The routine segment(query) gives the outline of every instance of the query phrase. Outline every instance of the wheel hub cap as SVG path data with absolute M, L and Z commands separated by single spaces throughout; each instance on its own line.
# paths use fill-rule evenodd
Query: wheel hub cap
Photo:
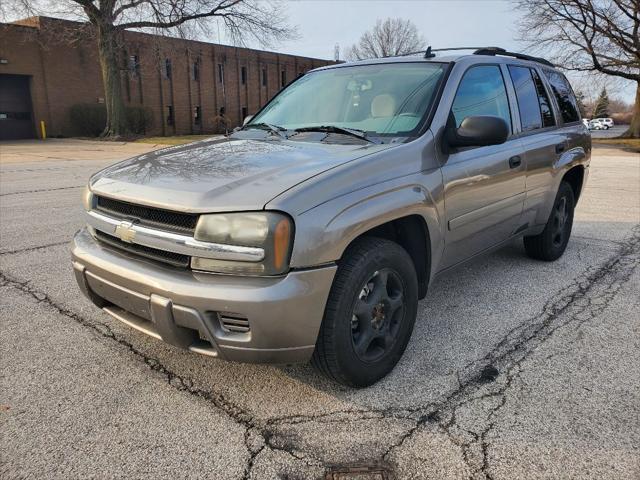
M 405 312 L 404 303 L 404 286 L 400 276 L 390 268 L 384 268 L 374 273 L 372 277 L 366 282 L 356 300 L 351 319 L 352 342 L 356 355 L 365 362 L 374 362 L 385 356 L 393 347 L 396 341 Z
M 386 317 L 385 312 L 385 308 L 383 303 L 379 303 L 374 306 L 372 313 L 372 324 L 373 328 L 377 330 L 381 328 L 383 324 Z

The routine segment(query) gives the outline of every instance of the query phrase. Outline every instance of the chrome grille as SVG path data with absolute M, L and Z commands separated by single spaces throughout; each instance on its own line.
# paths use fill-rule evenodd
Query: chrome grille
M 95 233 L 96 237 L 99 241 L 112 247 L 142 257 L 171 265 L 175 267 L 185 268 L 189 267 L 190 261 L 190 257 L 186 255 L 157 249 L 141 245 L 124 242 L 118 238 L 107 234 L 96 229 Z
M 97 196 L 96 205 L 95 209 L 115 218 L 126 220 L 136 220 L 141 224 L 147 226 L 180 233 L 186 233 L 193 234 L 198 220 L 198 215 L 172 211 L 139 205 L 129 203 L 104 197 Z

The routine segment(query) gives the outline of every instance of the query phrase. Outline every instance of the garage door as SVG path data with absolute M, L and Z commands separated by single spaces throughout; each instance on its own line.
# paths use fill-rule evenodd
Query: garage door
M 32 112 L 31 99 L 29 85 L 29 76 L 18 75 L 0 74 L 0 140 L 7 140 L 33 138 L 35 137 L 35 131 L 32 116 Z

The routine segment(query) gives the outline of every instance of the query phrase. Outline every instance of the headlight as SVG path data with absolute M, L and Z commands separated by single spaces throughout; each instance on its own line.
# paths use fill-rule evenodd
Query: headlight
M 83 205 L 85 210 L 89 211 L 93 209 L 94 204 L 93 206 L 94 197 L 92 192 L 91 191 L 88 186 L 86 186 L 83 191 L 82 195 L 82 199 Z
M 293 233 L 293 223 L 289 217 L 283 214 L 274 212 L 248 212 L 238 213 L 201 215 L 197 224 L 194 237 L 196 240 L 229 245 L 257 247 L 264 249 L 264 259 L 258 262 L 221 260 L 197 257 L 192 257 L 191 264 L 192 269 L 212 271 L 220 273 L 254 275 L 277 275 L 287 271 L 291 252 Z

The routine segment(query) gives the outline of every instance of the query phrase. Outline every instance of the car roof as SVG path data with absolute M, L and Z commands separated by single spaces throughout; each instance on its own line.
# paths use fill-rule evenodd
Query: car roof
M 493 54 L 449 54 L 440 56 L 432 53 L 430 57 L 425 58 L 424 51 L 414 54 L 362 60 L 358 61 L 338 63 L 317 68 L 311 71 L 317 71 L 363 65 L 388 65 L 398 63 L 463 63 L 471 65 L 473 64 L 502 63 L 511 65 L 518 64 L 529 66 L 540 66 L 549 69 L 555 70 L 554 67 L 543 59 L 538 60 L 533 58 L 529 59 L 517 58 L 513 56 L 504 56 L 499 53 Z

